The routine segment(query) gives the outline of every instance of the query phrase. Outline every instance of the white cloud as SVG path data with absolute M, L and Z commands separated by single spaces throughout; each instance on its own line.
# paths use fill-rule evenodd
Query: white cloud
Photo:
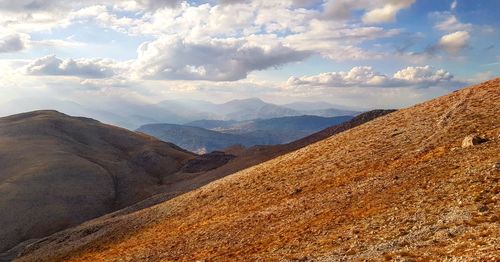
M 290 77 L 285 86 L 294 87 L 298 87 L 302 86 L 311 87 L 395 87 L 406 87 L 411 86 L 428 87 L 434 85 L 443 85 L 451 84 L 453 79 L 453 75 L 443 69 L 435 70 L 430 65 L 418 67 L 408 67 L 397 72 L 392 77 L 375 71 L 372 67 L 366 66 L 355 67 L 346 72 L 330 72 L 312 76 L 298 77 Z
M 200 80 L 221 81 L 232 81 L 245 78 L 249 72 L 279 66 L 291 62 L 303 60 L 310 53 L 303 51 L 297 51 L 278 43 L 272 43 L 263 39 L 256 39 L 252 41 L 248 39 L 212 39 L 207 41 L 193 42 L 173 37 L 164 37 L 155 41 L 142 44 L 138 49 L 138 57 L 133 66 L 138 77 L 152 79 Z
M 403 9 L 407 8 L 413 4 L 416 0 L 393 0 L 389 1 L 385 1 L 388 2 L 383 6 L 379 8 L 376 8 L 367 12 L 367 13 L 363 15 L 362 19 L 364 23 L 372 24 L 383 23 L 394 22 L 396 18 L 397 13 Z
M 446 51 L 450 53 L 457 53 L 466 47 L 467 47 L 470 37 L 469 33 L 466 31 L 459 31 L 452 33 L 442 36 L 439 41 L 437 45 L 437 47 Z
M 85 78 L 105 78 L 113 76 L 118 68 L 117 64 L 113 61 L 108 59 L 67 59 L 65 60 L 58 58 L 54 55 L 50 55 L 35 60 L 28 64 L 24 69 L 27 74 L 36 75 L 66 76 L 73 76 Z
M 306 50 L 313 51 L 320 54 L 326 58 L 339 61 L 348 60 L 362 60 L 379 59 L 383 57 L 383 54 L 372 51 L 368 51 L 358 46 L 364 42 L 370 40 L 395 36 L 401 32 L 396 29 L 389 30 L 379 27 L 348 26 L 331 21 L 313 19 L 305 29 L 303 33 L 291 35 L 284 38 L 284 42 L 298 50 Z
M 457 0 L 455 0 L 451 3 L 450 8 L 451 10 L 455 10 L 457 8 L 458 4 Z
M 442 82 L 448 82 L 453 79 L 453 75 L 445 70 L 443 69 L 434 70 L 434 68 L 428 65 L 424 66 L 418 67 L 408 67 L 397 72 L 393 75 L 392 79 L 401 81 L 406 83 L 410 85 L 413 84 L 436 84 Z
M 449 13 L 449 12 L 446 12 L 442 13 L 437 13 L 433 15 L 438 19 L 437 23 L 434 27 L 439 30 L 442 31 L 448 32 L 461 31 L 470 31 L 472 28 L 472 24 L 466 23 L 461 23 L 456 16 Z

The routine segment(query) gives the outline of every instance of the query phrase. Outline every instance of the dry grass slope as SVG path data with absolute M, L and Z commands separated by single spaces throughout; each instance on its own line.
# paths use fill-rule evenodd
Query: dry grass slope
M 69 232 L 59 234 L 31 246 L 18 261 L 65 260 L 72 261 L 175 261 L 300 260 L 332 261 L 345 260 L 434 260 L 457 259 L 480 261 L 493 261 L 499 258 L 499 227 L 500 129 L 500 79 L 495 79 L 375 120 L 328 139 L 225 178 L 156 206 L 121 218 L 100 227 L 82 238 L 68 237 L 95 224 L 88 224 Z M 484 134 L 490 141 L 473 147 L 461 148 L 463 137 L 476 132 Z
M 0 119 L 0 253 L 9 249 L 24 241 L 47 236 L 61 230 L 125 207 L 163 191 L 161 180 L 178 171 L 186 161 L 196 156 L 171 144 L 162 142 L 154 138 L 103 124 L 91 119 L 72 117 L 53 111 L 37 111 L 8 117 Z

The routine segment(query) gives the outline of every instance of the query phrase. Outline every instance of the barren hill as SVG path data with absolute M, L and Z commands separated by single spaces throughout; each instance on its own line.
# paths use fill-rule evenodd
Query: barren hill
M 189 160 L 196 156 L 171 144 L 165 143 L 148 136 L 134 133 L 127 130 L 106 125 L 90 119 L 72 117 L 53 111 L 36 111 L 0 119 L 0 253 L 23 241 L 46 236 L 58 231 L 135 203 L 161 191 L 164 182 L 168 180 L 168 175 L 177 172 Z
M 245 170 L 151 208 L 127 215 L 89 222 L 73 229 L 53 235 L 25 249 L 18 261 L 36 261 L 64 259 L 70 261 L 129 261 L 136 260 L 157 261 L 223 261 L 252 260 L 270 261 L 281 260 L 315 261 L 408 259 L 433 260 L 457 259 L 481 261 L 497 259 L 500 230 L 498 226 L 500 162 L 500 78 L 409 108 L 398 111 L 299 150 Z M 467 135 L 482 134 L 482 139 L 467 139 L 463 149 L 462 144 Z

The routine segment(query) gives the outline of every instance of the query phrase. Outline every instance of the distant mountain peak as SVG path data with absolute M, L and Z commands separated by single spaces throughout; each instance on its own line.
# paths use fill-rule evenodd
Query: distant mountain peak
M 231 100 L 225 103 L 223 103 L 223 105 L 238 104 L 251 104 L 260 105 L 269 104 L 259 98 L 253 97 L 254 98 L 238 99 Z

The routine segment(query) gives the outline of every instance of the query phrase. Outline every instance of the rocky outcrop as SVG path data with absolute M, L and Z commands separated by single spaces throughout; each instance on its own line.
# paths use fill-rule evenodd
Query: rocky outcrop
M 205 154 L 193 159 L 189 160 L 185 166 L 183 167 L 182 172 L 189 173 L 197 173 L 205 171 L 209 171 L 217 168 L 226 164 L 231 160 L 235 158 L 235 156 L 230 154 L 225 153 L 220 151 L 215 151 L 208 154 Z
M 472 134 L 465 137 L 462 143 L 462 148 L 466 148 L 474 146 L 487 142 L 488 140 L 485 135 Z

